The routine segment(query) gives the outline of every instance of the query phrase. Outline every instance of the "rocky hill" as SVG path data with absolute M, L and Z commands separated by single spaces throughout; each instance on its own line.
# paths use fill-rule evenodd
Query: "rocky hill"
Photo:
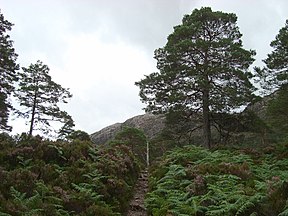
M 155 115 L 147 113 L 148 114 L 139 115 L 131 118 L 122 123 L 117 123 L 104 128 L 99 131 L 92 134 L 91 135 L 91 140 L 96 144 L 103 144 L 107 142 L 109 140 L 113 139 L 114 137 L 122 128 L 127 127 L 133 127 L 142 130 L 149 139 L 155 137 L 158 133 L 164 129 L 165 125 L 165 116 L 163 115 Z
M 116 134 L 121 131 L 122 128 L 127 127 L 134 127 L 143 131 L 147 137 L 149 139 L 153 138 L 163 130 L 165 126 L 165 115 L 155 115 L 147 113 L 148 114 L 139 115 L 131 118 L 122 123 L 117 123 L 106 127 L 97 132 L 91 134 L 92 141 L 96 144 L 104 144 L 109 140 L 113 139 Z M 268 103 L 271 99 L 277 97 L 277 91 L 272 94 L 268 96 L 261 98 L 256 102 L 249 104 L 243 112 L 243 113 L 247 113 L 247 111 L 253 112 L 262 120 L 266 121 L 268 117 L 266 116 L 267 108 Z M 198 137 L 199 135 L 199 129 L 194 134 L 198 131 Z

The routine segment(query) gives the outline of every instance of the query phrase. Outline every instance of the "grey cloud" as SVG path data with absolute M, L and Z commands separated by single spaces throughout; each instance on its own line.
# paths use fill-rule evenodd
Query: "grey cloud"
M 213 10 L 237 13 L 240 30 L 243 34 L 243 41 L 246 48 L 257 50 L 258 64 L 270 50 L 269 44 L 275 37 L 281 27 L 283 27 L 288 16 L 288 0 L 282 0 L 193 0 L 73 0 L 51 0 L 47 1 L 31 0 L 1 0 L 1 11 L 9 21 L 16 23 L 10 35 L 14 41 L 22 66 L 27 66 L 25 61 L 29 60 L 33 52 L 46 54 L 51 64 L 62 69 L 64 64 L 70 64 L 62 59 L 67 49 L 66 37 L 101 32 L 101 41 L 107 44 L 115 44 L 119 41 L 143 52 L 153 60 L 153 51 L 166 43 L 166 38 L 173 30 L 173 26 L 180 24 L 184 14 L 189 14 L 194 8 L 204 6 L 211 6 Z M 83 84 L 79 82 L 79 89 L 73 89 L 74 96 L 66 111 L 71 111 L 76 122 L 82 129 L 93 132 L 108 124 L 118 121 L 123 121 L 127 118 L 137 114 L 142 113 L 137 90 L 132 80 L 121 79 L 123 86 L 106 86 L 98 82 L 89 93 L 87 100 L 77 93 Z M 102 71 L 95 71 L 94 76 L 101 76 Z M 63 71 L 65 77 L 69 78 L 69 71 Z M 123 73 L 123 77 L 127 76 L 124 70 L 118 73 Z M 114 70 L 111 74 L 111 79 L 118 79 L 113 77 Z M 81 72 L 80 76 L 88 75 Z M 78 50 L 71 50 L 72 53 Z M 148 74 L 154 71 L 147 71 Z M 115 60 L 111 59 L 111 64 Z M 92 63 L 97 64 L 96 60 Z
M 87 4 L 91 7 L 87 10 L 87 5 L 77 5 L 77 1 L 71 1 L 73 2 L 70 6 L 71 12 L 74 16 L 73 21 L 73 28 L 88 32 L 100 28 L 107 28 L 109 32 L 104 36 L 110 39 L 120 39 L 144 48 L 150 52 L 162 45 L 164 45 L 167 35 L 172 31 L 172 27 L 180 22 L 184 14 L 190 12 L 191 5 L 192 5 L 190 1 L 168 0 L 147 0 L 143 1 L 127 0 L 119 1 L 111 0 L 101 1 L 93 1 L 93 4 L 90 0 Z
M 127 0 L 117 1 L 119 0 L 87 0 L 83 1 L 75 0 L 45 1 L 36 1 L 30 0 L 24 1 L 10 0 L 4 3 L 9 7 L 15 8 L 16 18 L 14 31 L 16 36 L 15 40 L 20 50 L 36 50 L 46 53 L 51 56 L 52 60 L 59 63 L 61 59 L 61 53 L 65 48 L 65 44 L 58 32 L 64 30 L 69 34 L 74 34 L 89 33 L 97 31 L 103 31 L 102 40 L 111 42 L 119 40 L 141 47 L 147 51 L 152 56 L 155 49 L 164 45 L 168 34 L 172 32 L 173 26 L 179 24 L 182 18 L 185 13 L 190 13 L 190 8 L 194 5 L 194 1 L 180 0 L 147 0 L 143 1 Z

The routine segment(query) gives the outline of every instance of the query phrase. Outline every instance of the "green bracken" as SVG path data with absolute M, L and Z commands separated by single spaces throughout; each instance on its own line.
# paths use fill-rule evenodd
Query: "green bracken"
M 258 153 L 256 158 L 256 151 L 230 150 L 216 150 L 210 151 L 201 147 L 189 146 L 176 149 L 165 155 L 162 161 L 153 170 L 150 179 L 150 192 L 147 196 L 146 203 L 150 215 L 158 216 L 171 215 L 231 215 L 287 215 L 288 190 L 288 184 L 287 180 L 288 176 L 288 159 L 278 157 L 285 152 L 279 152 L 276 147 L 271 153 Z

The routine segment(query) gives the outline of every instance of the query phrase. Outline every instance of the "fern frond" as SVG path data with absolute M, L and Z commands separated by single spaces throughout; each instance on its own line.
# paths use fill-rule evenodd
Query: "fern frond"
M 1 212 L 0 212 L 0 216 L 13 216 L 7 213 Z
M 24 203 L 26 195 L 26 193 L 22 193 L 18 191 L 12 186 L 10 189 L 10 192 L 14 200 L 21 203 Z
M 29 216 L 42 215 L 39 213 L 43 213 L 45 211 L 42 209 L 32 209 L 27 212 L 23 213 L 23 216 Z
M 277 216 L 288 216 L 288 208 L 287 208 L 282 212 Z

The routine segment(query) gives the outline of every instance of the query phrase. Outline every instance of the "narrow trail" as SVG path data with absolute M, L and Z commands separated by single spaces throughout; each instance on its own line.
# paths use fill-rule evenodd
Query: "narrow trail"
M 144 200 L 145 196 L 148 191 L 148 172 L 149 171 L 146 170 L 142 171 L 138 180 L 138 181 L 135 186 L 135 193 L 130 203 L 130 208 L 127 214 L 127 216 L 147 216 L 146 210 L 144 206 Z

